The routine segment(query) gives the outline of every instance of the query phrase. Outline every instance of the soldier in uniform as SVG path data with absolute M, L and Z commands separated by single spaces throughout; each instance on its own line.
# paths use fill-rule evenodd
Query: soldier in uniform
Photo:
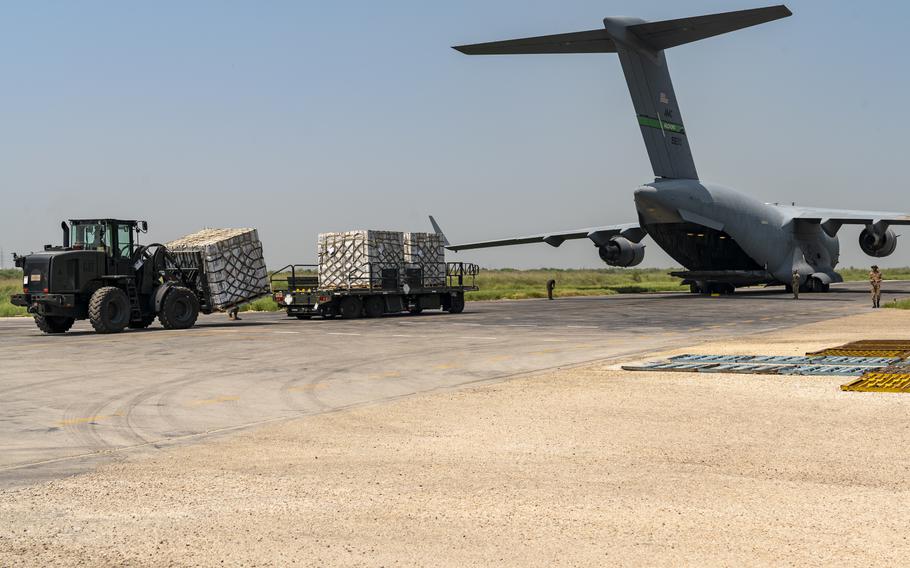
M 791 284 L 793 295 L 793 299 L 799 299 L 799 291 L 801 279 L 798 269 L 794 269 L 792 275 Z
M 235 308 L 231 308 L 228 312 L 228 316 L 230 320 L 234 321 L 238 321 L 241 319 L 238 314 L 239 314 L 239 307 L 233 307 Z
M 873 301 L 873 308 L 879 308 L 880 306 L 881 295 L 882 275 L 877 265 L 873 265 L 869 274 L 869 278 L 871 289 L 872 303 Z
M 556 281 L 554 279 L 550 279 L 549 281 L 548 279 L 546 286 L 548 298 L 549 300 L 553 300 L 553 293 L 556 285 Z

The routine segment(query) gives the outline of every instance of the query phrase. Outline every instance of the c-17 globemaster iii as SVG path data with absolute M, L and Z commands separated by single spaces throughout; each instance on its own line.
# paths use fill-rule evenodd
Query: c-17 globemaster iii
M 532 236 L 450 245 L 453 251 L 542 242 L 558 248 L 565 240 L 589 238 L 598 249 L 600 258 L 610 266 L 628 267 L 640 264 L 644 256 L 643 238 L 647 235 L 687 270 L 675 273 L 697 293 L 731 293 L 738 286 L 762 284 L 790 285 L 794 269 L 801 275 L 801 290 L 826 292 L 831 283 L 843 281 L 835 269 L 839 255 L 838 230 L 845 224 L 864 225 L 858 244 L 871 257 L 886 257 L 895 251 L 897 237 L 889 226 L 910 224 L 910 216 L 901 213 L 826 209 L 769 204 L 732 189 L 699 180 L 663 50 L 792 15 L 785 5 L 770 7 L 657 22 L 628 18 L 605 18 L 604 29 L 454 47 L 468 55 L 576 53 L 614 53 L 618 54 L 656 179 L 633 192 L 639 223 L 550 232 Z

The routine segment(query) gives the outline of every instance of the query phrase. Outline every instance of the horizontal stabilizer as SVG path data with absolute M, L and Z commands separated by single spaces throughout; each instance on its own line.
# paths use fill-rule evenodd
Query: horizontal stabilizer
M 500 41 L 460 46 L 454 46 L 457 51 L 469 55 L 526 54 L 543 54 L 552 53 L 556 54 L 575 53 L 612 53 L 617 51 L 615 45 L 605 29 L 595 30 Z
M 784 5 L 670 20 L 630 25 L 627 29 L 632 32 L 646 44 L 655 50 L 662 50 L 764 23 L 791 16 L 792 12 Z

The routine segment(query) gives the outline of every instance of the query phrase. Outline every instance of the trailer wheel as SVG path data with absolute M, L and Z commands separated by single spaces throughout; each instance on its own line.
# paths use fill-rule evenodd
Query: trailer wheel
M 307 315 L 301 314 L 294 317 L 299 320 L 307 320 L 311 319 L 312 316 L 311 315 Z
M 37 326 L 40 330 L 46 334 L 59 334 L 67 332 L 71 328 L 74 323 L 75 319 L 73 318 L 61 316 L 53 316 L 35 315 L 34 319 Z
M 116 287 L 109 286 L 100 288 L 92 295 L 89 305 L 88 313 L 90 322 L 95 331 L 99 333 L 117 333 L 126 328 L 130 320 L 130 305 L 128 297 L 124 291 Z
M 187 288 L 175 286 L 165 295 L 158 317 L 164 329 L 186 329 L 192 327 L 198 318 L 199 306 L 198 300 L 193 292 Z
M 465 301 L 463 292 L 459 292 L 450 298 L 448 311 L 452 314 L 457 314 L 463 312 L 465 307 Z
M 360 299 L 352 296 L 348 296 L 343 298 L 340 304 L 340 314 L 343 319 L 355 319 L 360 317 L 363 309 L 362 303 Z
M 371 318 L 381 317 L 384 312 L 384 303 L 382 298 L 378 296 L 370 296 L 364 302 L 364 313 L 366 317 Z

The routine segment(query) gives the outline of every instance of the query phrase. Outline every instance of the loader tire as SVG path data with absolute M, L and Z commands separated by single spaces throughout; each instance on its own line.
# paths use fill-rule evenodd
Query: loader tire
M 88 312 L 90 323 L 96 332 L 105 334 L 121 332 L 129 323 L 131 315 L 129 298 L 123 290 L 116 287 L 109 286 L 98 289 L 91 297 Z
M 73 318 L 61 316 L 53 316 L 35 315 L 34 319 L 37 326 L 40 330 L 46 334 L 61 334 L 67 332 L 71 328 L 74 323 L 75 319 Z
M 185 287 L 175 286 L 164 297 L 158 317 L 164 329 L 188 329 L 196 323 L 200 309 L 198 299 L 192 291 Z

